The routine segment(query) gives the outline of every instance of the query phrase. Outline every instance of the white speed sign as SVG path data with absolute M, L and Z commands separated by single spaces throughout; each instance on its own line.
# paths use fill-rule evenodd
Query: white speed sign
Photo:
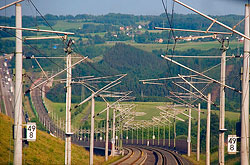
M 236 135 L 228 135 L 228 154 L 236 154 L 237 150 L 237 139 Z
M 27 141 L 35 141 L 36 139 L 36 123 L 34 123 L 28 122 L 27 124 L 26 131 L 27 129 L 26 133 Z

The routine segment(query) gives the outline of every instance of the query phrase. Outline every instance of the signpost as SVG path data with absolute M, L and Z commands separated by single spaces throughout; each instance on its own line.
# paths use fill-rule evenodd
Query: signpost
M 236 154 L 237 152 L 237 139 L 236 135 L 228 135 L 228 154 Z
M 26 133 L 27 141 L 36 141 L 36 123 L 32 122 L 28 122 L 27 125 L 27 129 Z

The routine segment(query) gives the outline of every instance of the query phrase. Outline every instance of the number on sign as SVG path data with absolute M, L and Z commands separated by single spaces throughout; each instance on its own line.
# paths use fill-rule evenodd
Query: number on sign
M 33 138 L 33 132 L 30 132 L 29 136 L 31 137 L 29 138 Z
M 237 140 L 235 139 L 237 138 L 230 138 L 229 141 L 229 143 L 234 144 L 235 144 Z
M 32 125 L 32 130 L 35 131 L 36 127 L 35 125 Z

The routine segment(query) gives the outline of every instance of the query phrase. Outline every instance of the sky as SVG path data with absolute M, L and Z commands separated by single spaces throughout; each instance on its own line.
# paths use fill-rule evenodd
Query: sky
M 162 4 L 162 0 L 32 0 L 36 6 L 43 15 L 47 14 L 60 15 L 70 15 L 85 14 L 100 15 L 110 13 L 121 13 L 125 14 L 146 15 L 158 15 L 165 12 Z M 182 2 L 206 14 L 213 15 L 220 15 L 235 14 L 244 15 L 244 5 L 248 0 L 179 0 Z M 36 12 L 29 2 L 27 1 L 22 2 L 23 10 L 23 15 L 31 15 L 35 16 Z M 193 13 L 181 5 L 175 3 L 174 9 L 175 13 L 182 13 L 184 14 L 189 13 Z M 14 6 L 7 9 L 0 11 L 0 15 L 8 15 L 6 16 L 14 15 Z M 16 1 L 14 0 L 0 0 L 0 6 L 4 6 L 5 2 L 6 4 Z M 173 0 L 167 0 L 168 12 L 172 9 Z

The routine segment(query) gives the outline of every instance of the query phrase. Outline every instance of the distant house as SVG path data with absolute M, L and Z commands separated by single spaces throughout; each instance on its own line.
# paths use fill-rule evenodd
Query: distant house
M 120 27 L 120 31 L 124 31 L 126 29 L 124 27 Z
M 128 31 L 134 29 L 130 26 L 126 26 L 126 30 Z
M 164 40 L 162 38 L 158 38 L 154 41 L 158 43 L 163 43 Z

